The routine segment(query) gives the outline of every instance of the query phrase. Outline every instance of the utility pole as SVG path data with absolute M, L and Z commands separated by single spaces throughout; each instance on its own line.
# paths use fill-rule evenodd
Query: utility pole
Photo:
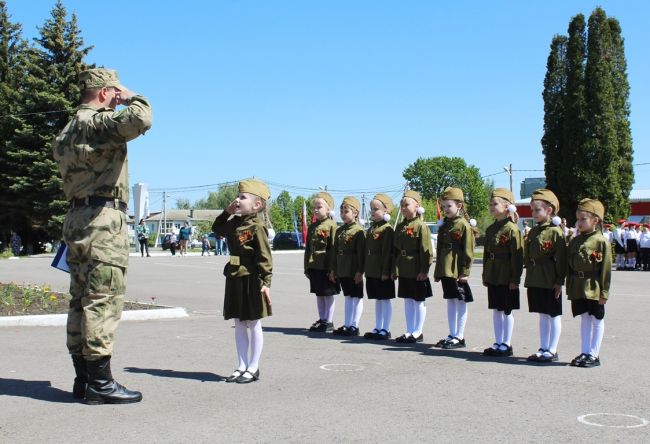
M 163 191 L 163 223 L 158 232 L 162 231 L 163 237 L 163 239 L 160 239 L 160 235 L 159 234 L 159 239 L 161 246 L 164 239 L 164 235 L 166 234 L 166 222 L 167 224 L 166 215 L 166 191 Z
M 510 190 L 512 193 L 513 189 L 513 173 L 512 164 L 509 164 L 509 166 L 503 168 L 506 173 L 508 173 L 509 177 Z

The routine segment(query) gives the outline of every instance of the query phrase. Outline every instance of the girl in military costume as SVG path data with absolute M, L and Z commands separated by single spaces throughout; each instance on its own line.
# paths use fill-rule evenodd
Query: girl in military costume
M 335 258 L 334 239 L 337 226 L 333 218 L 334 200 L 331 195 L 325 192 L 319 192 L 314 197 L 312 203 L 315 220 L 308 229 L 304 258 L 304 272 L 310 283 L 310 292 L 316 295 L 317 306 L 319 319 L 310 326 L 309 331 L 316 332 L 333 332 L 333 315 L 335 307 L 334 295 L 339 294 L 340 286 L 336 280 L 331 281 L 329 273 L 334 267 Z
M 489 211 L 497 220 L 486 229 L 482 280 L 488 291 L 488 308 L 493 310 L 493 322 L 495 338 L 494 344 L 483 351 L 486 356 L 511 356 L 513 352 L 511 341 L 514 323 L 514 317 L 511 310 L 520 309 L 520 300 L 519 285 L 523 267 L 523 236 L 516 223 L 518 219 L 516 208 L 513 204 L 514 196 L 510 190 L 503 188 L 496 188 L 492 193 L 490 202 Z
M 576 213 L 577 225 L 580 234 L 570 242 L 567 252 L 568 271 L 567 276 L 567 294 L 571 304 L 573 316 L 581 316 L 581 354 L 572 360 L 569 365 L 581 367 L 594 367 L 600 365 L 599 353 L 604 331 L 605 304 L 608 300 L 611 274 L 612 257 L 611 245 L 601 233 L 601 226 L 605 211 L 601 202 L 593 199 L 584 199 L 579 202 Z
M 469 276 L 473 259 L 474 241 L 474 232 L 465 208 L 463 191 L 459 188 L 447 187 L 443 193 L 443 209 L 445 216 L 441 223 L 438 233 L 436 263 L 434 274 L 435 282 L 441 281 L 443 289 L 443 297 L 447 302 L 447 308 L 449 331 L 449 335 L 437 342 L 434 346 L 446 349 L 464 348 L 466 344 L 464 337 L 464 330 L 467 319 L 467 303 L 473 302 L 473 295 L 468 283 Z
M 527 360 L 537 362 L 546 363 L 558 360 L 557 347 L 561 332 L 561 318 L 562 312 L 561 289 L 564 283 L 566 271 L 566 244 L 563 232 L 558 226 L 562 220 L 555 214 L 559 211 L 559 201 L 553 192 L 547 189 L 538 189 L 532 193 L 530 206 L 533 219 L 538 223 L 532 228 L 524 244 L 524 265 L 526 269 L 525 285 L 527 292 L 529 311 L 539 313 L 540 347 L 536 353 L 529 356 Z
M 363 278 L 365 251 L 365 235 L 362 227 L 358 222 L 359 214 L 361 206 L 358 200 L 350 195 L 343 199 L 340 209 L 340 214 L 343 224 L 336 230 L 334 244 L 335 257 L 334 266 L 331 272 L 331 280 L 339 282 L 345 298 L 345 324 L 334 331 L 334 335 L 351 336 L 359 336 L 358 326 L 363 309 Z
M 267 185 L 257 179 L 242 180 L 238 186 L 239 195 L 214 221 L 212 229 L 216 235 L 226 237 L 230 248 L 230 258 L 224 269 L 226 279 L 223 315 L 225 319 L 234 319 L 236 345 L 239 362 L 237 369 L 227 378 L 225 382 L 249 383 L 259 379 L 259 362 L 263 345 L 261 318 L 271 315 L 271 307 L 270 290 L 272 274 L 272 259 L 268 236 L 266 212 L 266 203 L 271 196 Z
M 396 227 L 394 237 L 393 279 L 398 279 L 398 297 L 403 298 L 406 322 L 406 333 L 395 339 L 399 343 L 413 343 L 423 341 L 423 328 L 426 316 L 426 299 L 433 295 L 428 273 L 432 260 L 432 252 L 430 231 L 421 218 L 424 210 L 421 206 L 421 198 L 419 193 L 412 190 L 407 190 L 400 201 L 400 210 L 404 219 Z
M 367 339 L 383 340 L 391 338 L 392 301 L 395 297 L 395 285 L 391 277 L 394 231 L 389 222 L 391 213 L 394 207 L 392 200 L 389 196 L 379 193 L 370 202 L 370 216 L 372 223 L 366 232 L 365 251 L 365 264 L 364 269 L 366 280 L 366 291 L 369 299 L 375 299 L 375 315 L 376 321 L 375 328 L 363 336 Z

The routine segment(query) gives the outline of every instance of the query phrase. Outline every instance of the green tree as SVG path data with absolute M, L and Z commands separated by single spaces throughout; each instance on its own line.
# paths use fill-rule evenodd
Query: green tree
M 456 157 L 442 157 L 420 158 L 406 168 L 403 173 L 403 177 L 407 180 L 411 188 L 421 193 L 423 199 L 429 199 L 435 202 L 436 198 L 442 199 L 443 190 L 449 186 L 457 187 L 463 190 L 468 212 L 470 216 L 478 220 L 487 212 L 489 193 L 486 184 L 480 175 L 479 169 L 472 165 L 467 165 L 464 159 Z
M 284 231 L 293 231 L 293 225 L 294 203 L 289 193 L 285 189 L 278 196 L 278 197 L 270 202 L 269 215 L 273 229 L 277 232 Z
M 237 184 L 229 184 L 227 185 L 220 185 L 216 192 L 209 192 L 207 198 L 198 200 L 195 204 L 194 208 L 199 209 L 226 209 L 232 201 L 238 196 L 238 188 Z

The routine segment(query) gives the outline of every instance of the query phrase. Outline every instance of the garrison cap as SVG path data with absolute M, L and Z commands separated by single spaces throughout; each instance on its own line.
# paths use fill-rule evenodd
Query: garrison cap
M 460 188 L 448 187 L 443 191 L 443 200 L 453 200 L 457 201 L 464 202 L 464 197 L 463 192 Z
M 416 201 L 419 204 L 421 204 L 421 195 L 416 191 L 412 190 L 408 190 L 404 192 L 403 197 L 403 198 L 407 197 L 412 199 Z
M 314 195 L 314 199 L 320 199 L 324 200 L 330 209 L 334 209 L 334 200 L 332 196 L 329 193 L 325 192 L 319 192 Z
M 507 201 L 513 205 L 515 201 L 513 193 L 508 189 L 504 188 L 496 188 L 492 191 L 491 196 L 491 198 L 499 197 Z
M 358 199 L 352 196 L 345 196 L 341 204 L 341 207 L 346 206 L 350 207 L 354 209 L 359 213 L 361 207 L 360 203 Z
M 126 88 L 122 86 L 119 80 L 117 72 L 115 70 L 102 68 L 97 68 L 79 72 L 79 86 L 82 91 L 89 89 L 93 89 L 105 87 L 113 87 L 122 90 L 126 90 Z
M 599 200 L 586 198 L 580 201 L 577 208 L 578 211 L 585 211 L 594 214 L 601 219 L 601 222 L 604 218 L 605 209 L 603 205 Z
M 267 201 L 268 201 L 271 196 L 268 186 L 263 182 L 257 179 L 247 179 L 239 182 L 238 189 L 238 193 L 247 193 L 255 195 Z
M 394 207 L 394 205 L 392 200 L 388 195 L 381 193 L 377 193 L 373 198 L 373 200 L 377 200 L 381 202 L 386 208 L 388 212 L 389 212 L 393 211 Z
M 536 200 L 541 200 L 546 202 L 553 206 L 555 213 L 559 212 L 560 207 L 559 206 L 559 202 L 555 194 L 550 190 L 542 188 L 543 189 L 538 189 L 533 192 L 531 196 L 531 201 Z

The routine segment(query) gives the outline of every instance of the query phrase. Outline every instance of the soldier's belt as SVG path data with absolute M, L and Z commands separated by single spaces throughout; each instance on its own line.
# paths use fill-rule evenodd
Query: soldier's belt
M 368 250 L 368 255 L 379 255 L 381 254 L 381 250 Z
M 419 250 L 400 250 L 400 255 L 403 256 L 412 256 L 418 253 Z
M 600 272 L 598 271 L 590 270 L 592 271 L 578 271 L 572 270 L 572 276 L 581 279 L 595 278 L 599 276 Z
M 498 253 L 488 252 L 487 255 L 486 259 L 493 260 L 497 259 L 500 260 L 508 260 L 512 257 L 510 253 Z
M 460 244 L 452 242 L 448 242 L 450 243 L 442 243 L 441 246 L 442 249 L 453 250 L 461 250 L 461 248 Z
M 98 196 L 88 196 L 88 197 L 76 199 L 72 199 L 70 202 L 71 208 L 77 208 L 86 206 L 97 207 L 104 207 L 113 208 L 122 212 L 125 213 L 127 212 L 127 205 L 126 203 L 113 198 L 110 198 Z
M 540 265 L 545 262 L 555 262 L 554 258 L 550 256 L 541 256 L 541 257 L 534 259 L 529 259 L 529 262 L 534 266 Z

